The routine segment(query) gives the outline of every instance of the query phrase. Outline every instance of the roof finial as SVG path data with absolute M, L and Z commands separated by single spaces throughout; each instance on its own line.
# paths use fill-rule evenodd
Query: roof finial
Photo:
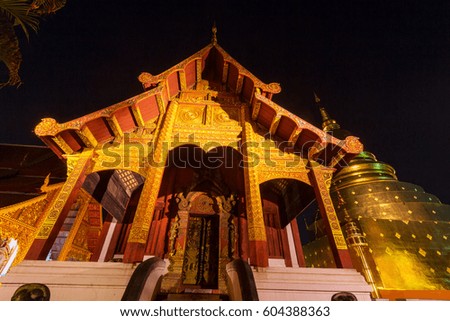
M 218 44 L 217 43 L 217 31 L 216 22 L 214 21 L 212 28 L 212 36 L 211 43 L 214 45 Z

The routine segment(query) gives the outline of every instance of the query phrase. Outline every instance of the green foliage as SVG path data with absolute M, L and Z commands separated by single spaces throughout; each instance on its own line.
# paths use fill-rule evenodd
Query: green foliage
M 28 39 L 29 37 L 29 31 L 30 29 L 35 32 L 37 32 L 39 24 L 39 15 L 31 10 L 31 3 L 26 0 L 0 0 L 0 14 L 6 16 L 9 21 L 15 26 L 20 26 L 24 32 Z
M 15 31 L 15 27 L 20 26 L 28 40 L 30 31 L 37 32 L 39 25 L 39 19 L 42 15 L 51 14 L 64 7 L 66 0 L 0 0 L 0 60 L 8 67 L 9 77 L 8 81 L 0 84 L 0 88 L 7 86 L 18 86 L 22 83 L 19 74 L 19 70 L 22 60 L 22 56 L 20 52 L 19 42 Z

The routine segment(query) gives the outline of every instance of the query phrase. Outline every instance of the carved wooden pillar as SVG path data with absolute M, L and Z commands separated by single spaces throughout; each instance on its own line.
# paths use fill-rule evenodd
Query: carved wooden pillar
M 91 162 L 92 154 L 92 150 L 87 150 L 79 154 L 69 155 L 67 162 L 68 170 L 68 177 L 66 181 L 56 197 L 48 208 L 45 216 L 45 220 L 38 233 L 30 249 L 27 254 L 26 259 L 31 260 L 44 260 L 47 256 L 54 242 L 81 187 L 86 177 Z
M 242 150 L 243 154 L 244 166 L 245 199 L 247 219 L 249 243 L 250 247 L 250 264 L 259 267 L 268 267 L 268 255 L 266 234 L 262 206 L 259 184 L 258 173 L 256 166 L 258 161 L 251 157 L 257 154 L 257 144 L 250 118 L 248 105 L 244 105 L 241 110 L 243 133 Z
M 173 169 L 169 173 L 169 179 L 168 177 L 169 183 L 166 192 L 164 212 L 163 211 L 163 216 L 160 223 L 160 228 L 159 233 L 157 236 L 157 241 L 155 251 L 155 256 L 164 257 L 165 245 L 166 238 L 168 226 L 169 225 L 170 207 L 173 200 L 174 202 L 174 184 L 176 177 L 175 175 L 177 170 Z
M 324 219 L 327 234 L 337 267 L 344 268 L 353 268 L 349 251 L 334 208 L 329 192 L 333 171 L 333 169 L 326 168 L 313 161 L 309 161 L 309 177 L 313 186 L 316 198 L 321 214 L 323 221 Z
M 188 226 L 190 202 L 180 192 L 176 198 L 178 205 L 178 210 L 176 215 L 171 221 L 169 234 L 168 257 L 170 264 L 168 267 L 168 272 L 162 281 L 161 290 L 167 292 L 173 292 L 175 293 L 183 291 L 183 282 L 182 278 L 183 270 L 183 264 L 185 252 Z
M 150 227 L 152 221 L 164 171 L 166 159 L 171 140 L 173 126 L 178 108 L 178 102 L 172 101 L 167 110 L 161 125 L 161 129 L 158 135 L 153 153 L 151 153 L 148 165 L 146 178 L 136 211 L 123 258 L 124 263 L 139 262 L 143 260 Z
M 218 285 L 220 290 L 224 293 L 227 291 L 226 280 L 227 275 L 225 266 L 235 258 L 236 242 L 236 235 L 237 233 L 233 213 L 236 202 L 235 196 L 231 195 L 229 198 L 221 197 L 217 198 L 220 210 L 219 215 L 220 215 L 219 234 L 219 272 Z

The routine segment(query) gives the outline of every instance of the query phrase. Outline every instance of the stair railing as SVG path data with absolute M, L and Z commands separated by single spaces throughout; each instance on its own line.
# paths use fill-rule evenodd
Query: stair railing
M 165 263 L 160 257 L 153 257 L 146 260 L 139 264 L 133 273 L 123 294 L 121 301 L 147 301 L 154 300 L 159 292 L 162 279 L 166 271 Z
M 227 287 L 230 299 L 230 300 L 235 301 L 259 301 L 258 293 L 257 291 L 256 284 L 252 270 L 249 264 L 245 261 L 241 259 L 236 259 L 231 262 L 227 264 L 226 268 L 227 276 Z

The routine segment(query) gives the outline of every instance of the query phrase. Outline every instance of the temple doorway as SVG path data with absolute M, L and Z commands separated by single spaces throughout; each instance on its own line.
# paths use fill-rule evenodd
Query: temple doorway
M 218 284 L 219 240 L 219 216 L 214 214 L 191 214 L 189 217 L 188 226 L 186 247 L 183 265 L 183 284 L 187 286 L 193 286 L 201 288 L 208 288 L 212 289 L 217 288 Z

